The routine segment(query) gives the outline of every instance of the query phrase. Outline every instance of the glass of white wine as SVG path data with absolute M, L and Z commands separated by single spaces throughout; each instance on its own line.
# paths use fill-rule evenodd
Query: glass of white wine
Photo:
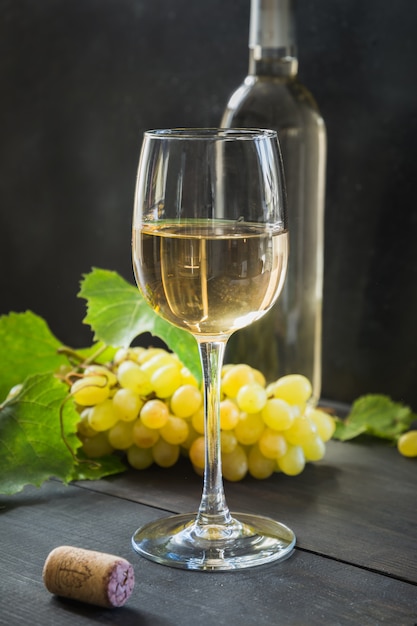
M 224 493 L 221 464 L 219 410 L 223 356 L 227 340 L 233 332 L 250 324 L 265 314 L 276 301 L 285 280 L 288 254 L 287 221 L 281 157 L 276 131 L 257 129 L 166 129 L 145 132 L 139 163 L 133 218 L 133 259 L 136 281 L 144 297 L 154 310 L 166 320 L 192 334 L 197 341 L 203 370 L 205 423 L 205 465 L 202 498 L 197 512 L 164 517 L 140 527 L 132 537 L 133 548 L 144 557 L 162 564 L 184 569 L 218 571 L 246 568 L 288 557 L 295 544 L 295 536 L 291 529 L 279 522 L 259 515 L 229 512 Z

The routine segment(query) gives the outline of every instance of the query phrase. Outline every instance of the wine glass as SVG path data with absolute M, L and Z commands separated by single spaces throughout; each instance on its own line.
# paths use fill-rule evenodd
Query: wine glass
M 205 425 L 205 467 L 201 502 L 197 513 L 175 515 L 156 520 L 138 529 L 132 537 L 133 548 L 144 557 L 162 564 L 190 570 L 230 570 L 251 567 L 286 557 L 291 553 L 295 544 L 295 535 L 287 526 L 272 519 L 245 513 L 231 514 L 226 502 L 222 480 L 219 415 L 222 361 L 227 340 L 233 332 L 254 322 L 270 309 L 281 291 L 286 274 L 288 237 L 281 157 L 275 131 L 254 129 L 184 129 L 148 130 L 144 135 L 138 170 L 133 222 L 133 259 L 136 281 L 144 297 L 154 310 L 166 320 L 192 334 L 197 341 L 203 370 Z

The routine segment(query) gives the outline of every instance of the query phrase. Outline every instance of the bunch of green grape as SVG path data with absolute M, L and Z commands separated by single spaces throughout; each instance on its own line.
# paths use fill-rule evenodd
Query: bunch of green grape
M 182 364 L 176 355 L 161 348 L 131 348 L 119 350 L 110 365 L 91 365 L 85 368 L 79 378 L 71 383 L 71 394 L 80 413 L 78 433 L 85 453 L 89 458 L 97 458 L 117 451 L 124 451 L 129 464 L 136 469 L 146 469 L 154 463 L 165 468 L 173 466 L 182 454 L 188 457 L 197 473 L 203 473 L 205 463 L 204 440 L 204 409 L 202 392 L 192 374 Z M 335 427 L 334 419 L 322 410 L 309 408 L 307 403 L 311 395 L 311 383 L 301 375 L 284 376 L 268 386 L 262 373 L 246 364 L 225 365 L 222 371 L 220 414 L 220 430 L 223 477 L 227 480 L 239 481 L 248 473 L 258 479 L 265 479 L 277 471 L 293 476 L 303 472 L 306 462 L 320 460 L 325 455 L 325 443 L 332 437 Z

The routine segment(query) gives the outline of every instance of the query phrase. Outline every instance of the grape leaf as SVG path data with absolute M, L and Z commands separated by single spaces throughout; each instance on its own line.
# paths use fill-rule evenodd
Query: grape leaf
M 0 405 L 0 494 L 12 495 L 22 490 L 26 485 L 31 484 L 38 487 L 49 478 L 56 477 L 65 483 L 78 479 L 97 479 L 107 475 L 118 473 L 126 469 L 118 457 L 112 456 L 96 459 L 94 463 L 77 461 L 85 458 L 79 449 L 81 442 L 76 435 L 77 425 L 80 418 L 72 398 L 65 402 L 68 397 L 68 387 L 49 373 L 27 377 L 19 394 Z M 70 452 L 61 434 L 60 415 L 61 405 L 63 425 L 66 440 L 74 454 Z
M 22 313 L 11 313 L 0 317 L 0 346 L 1 350 L 0 369 L 0 401 L 4 399 L 12 386 L 24 382 L 27 376 L 55 371 L 61 364 L 66 364 L 66 357 L 57 353 L 60 343 L 51 332 L 45 321 L 30 311 Z
M 413 422 L 417 417 L 410 408 L 400 403 L 395 402 L 387 396 L 378 394 L 362 396 L 355 401 L 349 414 L 345 420 L 337 420 L 336 425 L 336 430 L 333 437 L 342 441 L 346 441 L 364 434 L 384 439 L 395 441 L 400 434 L 408 430 Z
M 175 352 L 180 359 L 199 381 L 201 380 L 201 367 L 196 340 L 187 332 L 177 328 L 159 317 L 148 305 L 136 287 L 130 284 L 115 272 L 98 268 L 94 268 L 89 274 L 84 275 L 81 285 L 79 296 L 87 300 L 87 313 L 84 322 L 90 325 L 94 333 L 94 338 L 112 346 L 121 347 L 128 347 L 138 335 L 147 332 L 162 339 L 171 350 Z
M 68 387 L 50 374 L 41 374 L 27 378 L 20 393 L 0 406 L 0 492 L 9 495 L 21 491 L 26 484 L 38 486 L 51 477 L 57 477 L 66 482 L 71 478 L 74 463 L 74 459 L 64 442 L 60 432 L 59 413 L 61 404 L 68 394 Z M 79 416 L 71 400 L 63 406 L 63 422 L 68 442 L 74 452 L 81 443 L 75 434 Z

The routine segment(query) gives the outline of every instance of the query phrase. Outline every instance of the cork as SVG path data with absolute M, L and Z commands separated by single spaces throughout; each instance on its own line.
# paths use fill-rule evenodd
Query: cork
M 113 555 L 71 546 L 60 546 L 50 552 L 45 562 L 43 570 L 43 582 L 50 593 L 107 608 L 119 607 L 123 605 L 131 595 L 134 585 L 134 571 L 132 566 L 126 559 Z

